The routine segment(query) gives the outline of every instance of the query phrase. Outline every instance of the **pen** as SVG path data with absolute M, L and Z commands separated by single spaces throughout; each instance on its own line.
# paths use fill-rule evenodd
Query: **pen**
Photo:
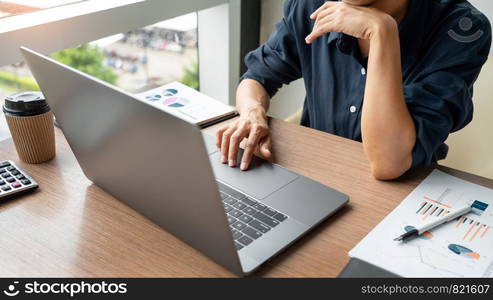
M 432 221 L 419 226 L 414 227 L 414 229 L 407 232 L 394 239 L 394 241 L 405 241 L 411 238 L 417 237 L 423 233 L 432 229 L 438 226 L 448 222 L 458 217 L 469 213 L 472 209 L 471 205 L 466 205 L 452 212 L 441 217 L 439 217 Z

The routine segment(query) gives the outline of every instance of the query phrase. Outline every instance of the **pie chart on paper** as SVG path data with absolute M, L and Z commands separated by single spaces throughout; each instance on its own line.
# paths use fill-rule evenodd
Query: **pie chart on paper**
M 448 249 L 454 253 L 458 255 L 473 259 L 479 259 L 481 255 L 475 252 L 470 249 L 460 245 L 454 244 L 450 244 L 449 246 L 448 244 Z
M 154 102 L 161 100 L 162 96 L 161 98 L 161 95 L 157 94 L 153 94 L 155 95 L 150 95 L 145 98 L 149 101 Z
M 167 89 L 163 91 L 163 95 L 166 97 L 168 97 L 175 96 L 178 92 L 178 90 L 174 89 Z
M 174 108 L 181 108 L 186 106 L 191 103 L 190 102 L 188 99 L 179 97 L 172 97 L 164 100 L 163 103 L 166 106 Z

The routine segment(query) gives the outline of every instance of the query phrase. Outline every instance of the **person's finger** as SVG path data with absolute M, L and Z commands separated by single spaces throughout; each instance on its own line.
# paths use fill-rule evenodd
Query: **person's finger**
M 336 9 L 332 8 L 328 8 L 321 11 L 317 15 L 315 19 L 315 24 L 317 24 L 321 22 L 322 20 L 328 16 L 333 15 L 335 13 Z
M 310 16 L 311 19 L 316 19 L 318 14 L 322 11 L 326 9 L 335 5 L 337 5 L 337 2 L 325 2 L 325 3 L 312 13 Z
M 227 126 L 222 128 L 221 128 L 217 131 L 216 132 L 216 147 L 219 149 L 221 149 L 222 139 L 223 134 L 229 127 Z
M 309 35 L 305 38 L 306 43 L 310 44 L 318 38 L 323 35 L 327 33 L 333 31 L 331 30 L 332 26 L 332 24 L 330 21 L 326 23 L 321 23 L 317 25 Z
M 243 172 L 249 168 L 253 155 L 254 151 L 258 145 L 260 136 L 259 131 L 255 128 L 250 132 L 243 155 L 241 164 L 240 168 Z
M 237 158 L 240 145 L 241 141 L 248 135 L 248 130 L 244 127 L 246 126 L 241 126 L 232 134 L 230 140 L 229 145 L 228 162 L 230 167 L 235 167 L 237 164 Z
M 228 159 L 229 145 L 231 136 L 234 132 L 236 130 L 236 126 L 233 126 L 229 128 L 224 132 L 223 133 L 221 147 L 221 163 L 227 163 Z
M 315 26 L 311 33 L 305 38 L 306 43 L 309 44 L 310 44 L 323 34 L 322 30 L 322 26 L 320 24 L 316 26 Z
M 270 135 L 260 141 L 260 153 L 266 158 L 270 158 L 272 155 L 272 139 Z

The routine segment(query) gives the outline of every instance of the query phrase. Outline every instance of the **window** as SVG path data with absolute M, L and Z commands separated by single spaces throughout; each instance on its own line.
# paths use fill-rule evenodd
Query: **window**
M 137 92 L 174 81 L 179 81 L 195 89 L 199 88 L 198 68 L 197 13 L 191 13 L 186 15 L 157 23 L 143 28 L 120 34 L 114 35 L 75 47 L 52 53 L 51 57 L 59 61 L 119 87 L 129 92 Z M 26 64 L 22 62 L 0 68 L 0 98 L 2 103 L 5 97 L 15 92 L 39 89 Z
M 162 85 L 174 81 L 179 81 L 195 89 L 199 89 L 198 65 L 197 20 L 197 13 L 191 13 L 186 15 L 161 22 L 136 30 L 97 41 L 91 44 L 102 49 L 105 57 L 104 65 L 112 69 L 118 77 L 117 86 L 131 92 L 139 91 L 146 87 Z
M 137 92 L 174 81 L 179 81 L 195 89 L 199 88 L 198 68 L 197 13 L 191 13 L 186 15 L 157 23 L 143 28 L 120 34 L 114 35 L 74 48 L 68 49 L 52 54 L 53 58 L 78 69 L 120 87 L 129 92 Z M 91 59 L 84 62 L 72 59 L 81 54 L 90 54 Z

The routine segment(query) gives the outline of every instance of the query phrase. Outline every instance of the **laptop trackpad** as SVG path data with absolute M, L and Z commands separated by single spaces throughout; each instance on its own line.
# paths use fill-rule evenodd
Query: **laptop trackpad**
M 250 168 L 246 171 L 240 171 L 239 167 L 232 168 L 227 165 L 220 162 L 220 153 L 217 152 L 209 156 L 214 173 L 217 179 L 255 198 L 260 200 L 271 194 L 296 179 L 298 175 L 277 165 L 268 162 L 256 157 L 253 158 Z M 241 162 L 241 156 L 244 151 L 240 151 L 238 162 Z

